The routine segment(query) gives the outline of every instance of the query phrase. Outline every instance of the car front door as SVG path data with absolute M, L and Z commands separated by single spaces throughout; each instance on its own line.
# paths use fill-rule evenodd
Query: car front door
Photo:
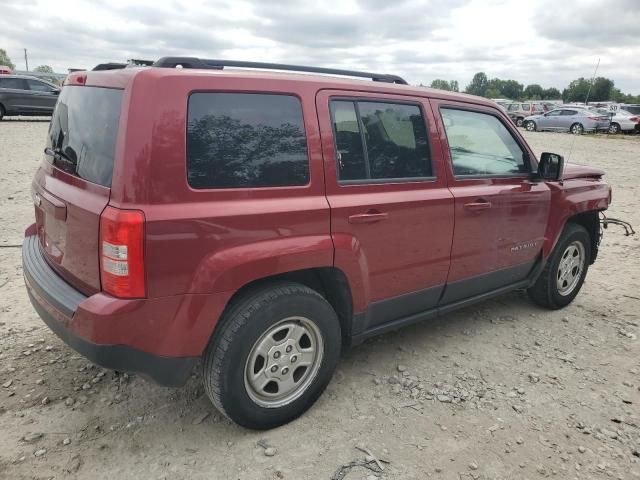
M 500 112 L 495 108 L 443 101 L 433 101 L 434 111 L 442 133 L 441 138 L 449 163 L 449 185 L 455 199 L 455 225 L 451 256 L 451 265 L 446 287 L 441 303 L 446 304 L 515 284 L 528 276 L 541 252 L 549 213 L 550 191 L 546 183 L 533 181 L 530 176 L 533 155 L 517 132 Z
M 538 127 L 541 129 L 550 129 L 550 130 L 558 128 L 559 119 L 562 111 L 560 109 L 556 109 L 546 113 L 538 119 Z
M 351 285 L 354 305 L 354 335 L 435 307 L 442 293 L 447 276 L 454 220 L 454 199 L 447 186 L 442 153 L 437 142 L 433 144 L 431 137 L 437 133 L 428 101 L 405 96 L 351 91 L 321 90 L 316 97 L 325 169 L 326 194 L 331 212 L 331 229 L 335 250 L 335 266 L 345 273 Z
M 58 97 L 58 90 L 44 82 L 32 79 L 26 79 L 29 90 L 27 91 L 29 107 L 32 112 L 37 113 L 50 114 L 53 110 Z

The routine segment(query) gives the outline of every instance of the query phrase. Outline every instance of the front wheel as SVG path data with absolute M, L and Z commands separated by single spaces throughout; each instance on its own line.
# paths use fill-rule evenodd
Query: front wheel
M 523 125 L 524 119 L 522 118 L 517 118 L 516 121 L 516 126 L 518 127 L 522 127 Z
M 526 130 L 531 132 L 536 131 L 536 125 L 534 121 L 526 121 L 524 125 L 524 126 Z
M 619 124 L 615 123 L 611 123 L 611 124 L 609 127 L 608 132 L 611 134 L 618 134 L 621 130 L 621 128 Z
M 237 299 L 221 319 L 203 359 L 203 377 L 205 390 L 218 410 L 235 422 L 245 427 L 262 430 L 282 425 L 298 417 L 313 405 L 328 384 L 339 359 L 341 347 L 341 332 L 338 318 L 330 304 L 316 291 L 297 283 L 281 282 L 252 291 Z
M 583 133 L 584 131 L 584 127 L 579 123 L 574 123 L 570 128 L 570 132 L 575 135 L 579 135 Z
M 528 291 L 529 296 L 535 303 L 550 309 L 560 309 L 571 303 L 581 289 L 587 273 L 591 255 L 591 241 L 590 236 L 586 229 L 580 225 L 572 223 L 568 223 L 563 232 L 543 271 L 535 283 Z

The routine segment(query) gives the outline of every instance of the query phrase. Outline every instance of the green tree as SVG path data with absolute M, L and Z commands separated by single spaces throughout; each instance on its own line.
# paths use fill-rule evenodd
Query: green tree
M 536 100 L 543 99 L 544 89 L 538 84 L 529 84 L 524 90 L 523 95 L 525 99 L 530 100 Z
M 447 80 L 439 79 L 434 79 L 431 83 L 430 87 L 432 88 L 449 91 L 451 91 L 449 82 Z
M 33 69 L 34 72 L 45 73 L 54 73 L 53 68 L 48 65 L 40 65 Z
M 466 86 L 465 92 L 471 94 L 481 96 L 485 96 L 486 91 L 488 87 L 488 78 L 484 72 L 477 72 L 474 76 L 470 84 Z
M 549 87 L 551 88 L 544 89 L 542 93 L 541 98 L 545 100 L 556 100 L 562 98 L 562 96 L 561 92 L 557 89 L 553 87 Z
M 503 80 L 502 83 L 501 93 L 505 98 L 518 99 L 522 98 L 524 86 L 520 83 L 514 80 Z
M 430 88 L 433 88 L 442 90 L 458 92 L 459 90 L 458 81 L 454 80 L 449 81 L 441 79 L 436 79 L 431 82 Z
M 589 97 L 589 101 L 607 101 L 613 99 L 614 92 L 615 88 L 614 81 L 607 78 L 602 77 L 598 77 L 594 80 Z
M 14 68 L 15 70 L 15 66 L 11 61 L 6 51 L 6 50 L 0 48 L 0 65 L 2 65 L 7 66 L 13 70 Z
M 590 88 L 590 82 L 586 79 L 581 77 L 569 83 L 568 87 L 563 90 L 562 94 L 562 98 L 564 102 L 585 102 Z

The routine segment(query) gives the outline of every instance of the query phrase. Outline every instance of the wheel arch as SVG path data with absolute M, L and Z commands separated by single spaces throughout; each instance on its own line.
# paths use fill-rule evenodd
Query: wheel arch
M 584 212 L 578 213 L 568 218 L 565 225 L 571 223 L 583 226 L 589 234 L 591 242 L 591 255 L 588 263 L 593 264 L 597 257 L 601 233 L 600 226 L 599 211 L 586 211 Z
M 289 271 L 260 278 L 250 281 L 243 285 L 232 294 L 222 311 L 221 317 L 238 302 L 257 289 L 265 288 L 269 285 L 287 281 L 302 284 L 319 293 L 332 307 L 336 313 L 340 322 L 343 344 L 347 345 L 350 341 L 353 313 L 353 302 L 351 290 L 347 276 L 339 268 L 331 267 L 318 267 Z M 218 320 L 211 333 L 212 338 L 220 324 Z

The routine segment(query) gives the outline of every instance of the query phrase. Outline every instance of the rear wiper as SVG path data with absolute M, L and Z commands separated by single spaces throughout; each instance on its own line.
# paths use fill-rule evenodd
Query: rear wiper
M 76 162 L 58 148 L 59 149 L 53 149 L 47 146 L 44 150 L 45 155 L 52 157 L 54 158 L 53 164 L 70 173 L 75 173 Z

